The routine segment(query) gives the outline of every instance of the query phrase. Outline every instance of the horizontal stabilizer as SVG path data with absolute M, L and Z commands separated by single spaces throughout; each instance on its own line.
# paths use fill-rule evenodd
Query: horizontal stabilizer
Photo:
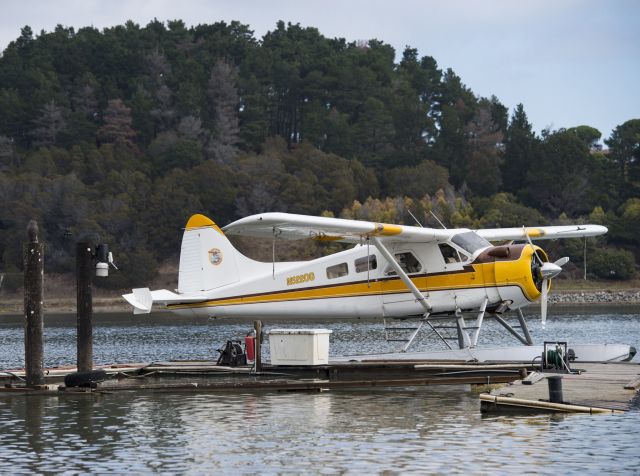
M 153 302 L 153 298 L 149 288 L 138 288 L 132 290 L 133 295 L 133 299 L 127 299 L 127 296 L 123 296 L 131 303 L 134 308 L 134 314 L 150 313 L 152 306 Z
M 150 291 L 149 288 L 137 288 L 132 290 L 132 293 L 121 296 L 133 307 L 134 314 L 146 314 L 150 313 L 154 303 L 166 306 L 167 304 L 200 302 L 205 300 L 204 296 L 186 296 L 174 293 L 167 290 L 162 290 Z

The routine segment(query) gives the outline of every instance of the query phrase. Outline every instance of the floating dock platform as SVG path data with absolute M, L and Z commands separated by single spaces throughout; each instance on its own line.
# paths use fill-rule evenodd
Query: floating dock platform
M 45 385 L 35 389 L 25 387 L 23 382 L 24 372 L 20 370 L 0 373 L 0 395 L 21 393 L 30 395 L 75 392 L 110 392 L 143 390 L 164 391 L 213 391 L 217 392 L 242 391 L 290 391 L 301 390 L 316 391 L 328 389 L 432 385 L 487 384 L 508 383 L 525 376 L 535 368 L 527 363 L 507 363 L 491 364 L 448 361 L 403 360 L 399 361 L 383 360 L 363 362 L 331 362 L 326 365 L 302 366 L 278 366 L 263 364 L 260 371 L 256 372 L 249 366 L 226 367 L 211 361 L 172 361 L 143 364 L 122 364 L 95 367 L 106 372 L 106 379 L 86 388 L 62 386 L 66 375 L 76 372 L 76 368 L 71 366 L 48 369 L 45 373 Z
M 482 412 L 509 411 L 538 411 L 584 413 L 618 413 L 628 411 L 637 402 L 640 385 L 640 363 L 611 363 L 580 363 L 576 373 L 567 374 L 534 372 L 525 379 L 519 379 L 499 389 L 495 389 L 489 393 L 480 395 Z M 549 401 L 549 389 L 548 380 L 549 376 L 562 376 L 562 402 L 554 403 Z
M 343 360 L 331 361 L 326 365 L 300 366 L 276 366 L 265 363 L 257 373 L 251 366 L 230 367 L 219 365 L 212 361 L 174 361 L 96 366 L 104 375 L 103 380 L 82 386 L 67 386 L 63 384 L 66 376 L 76 371 L 75 366 L 51 368 L 45 372 L 45 385 L 31 389 L 24 385 L 24 371 L 18 370 L 0 373 L 0 397 L 15 395 L 85 395 L 140 391 L 163 392 L 213 392 L 322 391 L 336 389 L 383 387 L 402 387 L 436 385 L 488 385 L 503 384 L 498 388 L 480 395 L 480 407 L 483 412 L 515 411 L 540 412 L 617 413 L 627 411 L 637 404 L 640 385 L 640 363 L 579 363 L 579 373 L 561 374 L 554 372 L 541 372 L 538 364 L 515 362 L 497 363 L 412 359 L 407 355 L 401 360 Z M 547 377 L 562 375 L 563 398 L 561 403 L 550 403 Z

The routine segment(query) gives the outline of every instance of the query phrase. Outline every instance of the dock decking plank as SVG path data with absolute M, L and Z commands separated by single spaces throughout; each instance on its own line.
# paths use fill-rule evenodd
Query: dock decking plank
M 578 366 L 584 371 L 579 374 L 562 374 L 563 404 L 625 411 L 629 409 L 632 401 L 637 394 L 638 387 L 629 388 L 631 382 L 635 382 L 640 374 L 640 364 L 634 363 L 582 363 Z M 508 402 L 509 407 L 539 409 L 538 402 L 549 402 L 548 382 L 545 378 L 524 386 L 522 380 L 518 380 L 501 388 L 493 390 L 490 395 L 500 397 L 506 397 L 518 402 Z M 501 406 L 501 402 L 497 401 L 491 405 L 484 405 L 486 411 L 497 409 Z M 556 373 L 546 372 L 544 376 L 559 375 Z M 507 405 L 504 401 L 502 405 Z

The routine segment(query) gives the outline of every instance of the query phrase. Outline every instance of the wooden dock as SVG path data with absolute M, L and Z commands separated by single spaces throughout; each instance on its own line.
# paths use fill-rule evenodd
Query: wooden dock
M 43 386 L 29 388 L 24 384 L 24 370 L 0 373 L 0 396 L 25 395 L 89 395 L 97 393 L 134 392 L 239 392 L 316 391 L 378 387 L 401 387 L 435 385 L 484 385 L 507 384 L 488 393 L 480 395 L 482 412 L 509 411 L 536 411 L 599 413 L 625 412 L 631 408 L 640 388 L 640 363 L 580 363 L 580 374 L 540 373 L 538 367 L 524 363 L 474 363 L 459 361 L 398 360 L 378 360 L 374 361 L 338 361 L 316 366 L 275 366 L 264 363 L 259 373 L 249 366 L 230 367 L 218 365 L 212 361 L 174 361 L 96 366 L 108 374 L 105 380 L 87 387 L 64 387 L 65 376 L 76 371 L 75 366 L 45 369 Z M 563 402 L 550 403 L 547 376 L 562 374 Z
M 579 363 L 580 373 L 572 374 L 542 373 L 539 379 L 529 377 L 523 384 L 522 378 L 487 394 L 480 395 L 482 412 L 507 411 L 537 411 L 595 413 L 613 413 L 628 411 L 637 397 L 640 386 L 640 364 L 636 363 Z M 563 399 L 562 403 L 550 403 L 549 398 L 549 391 L 547 377 L 553 375 L 562 375 L 562 383 Z
M 260 372 L 256 372 L 249 366 L 227 367 L 208 361 L 173 361 L 142 364 L 121 364 L 95 367 L 106 371 L 108 378 L 89 389 L 68 388 L 61 385 L 66 375 L 75 372 L 76 368 L 71 366 L 48 369 L 44 373 L 45 385 L 35 389 L 26 388 L 23 381 L 24 373 L 21 369 L 0 375 L 0 395 L 30 394 L 97 391 L 111 392 L 144 390 L 163 391 L 285 391 L 400 386 L 477 384 L 481 385 L 511 382 L 526 375 L 534 369 L 530 364 L 516 363 L 496 364 L 492 365 L 451 361 L 394 361 L 387 360 L 371 362 L 338 362 L 314 366 L 277 366 L 263 364 Z

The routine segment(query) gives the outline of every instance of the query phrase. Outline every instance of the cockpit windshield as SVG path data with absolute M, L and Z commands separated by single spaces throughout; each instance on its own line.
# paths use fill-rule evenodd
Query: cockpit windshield
M 451 240 L 452 242 L 471 254 L 480 249 L 485 248 L 492 245 L 486 240 L 473 231 L 470 231 L 454 235 Z

